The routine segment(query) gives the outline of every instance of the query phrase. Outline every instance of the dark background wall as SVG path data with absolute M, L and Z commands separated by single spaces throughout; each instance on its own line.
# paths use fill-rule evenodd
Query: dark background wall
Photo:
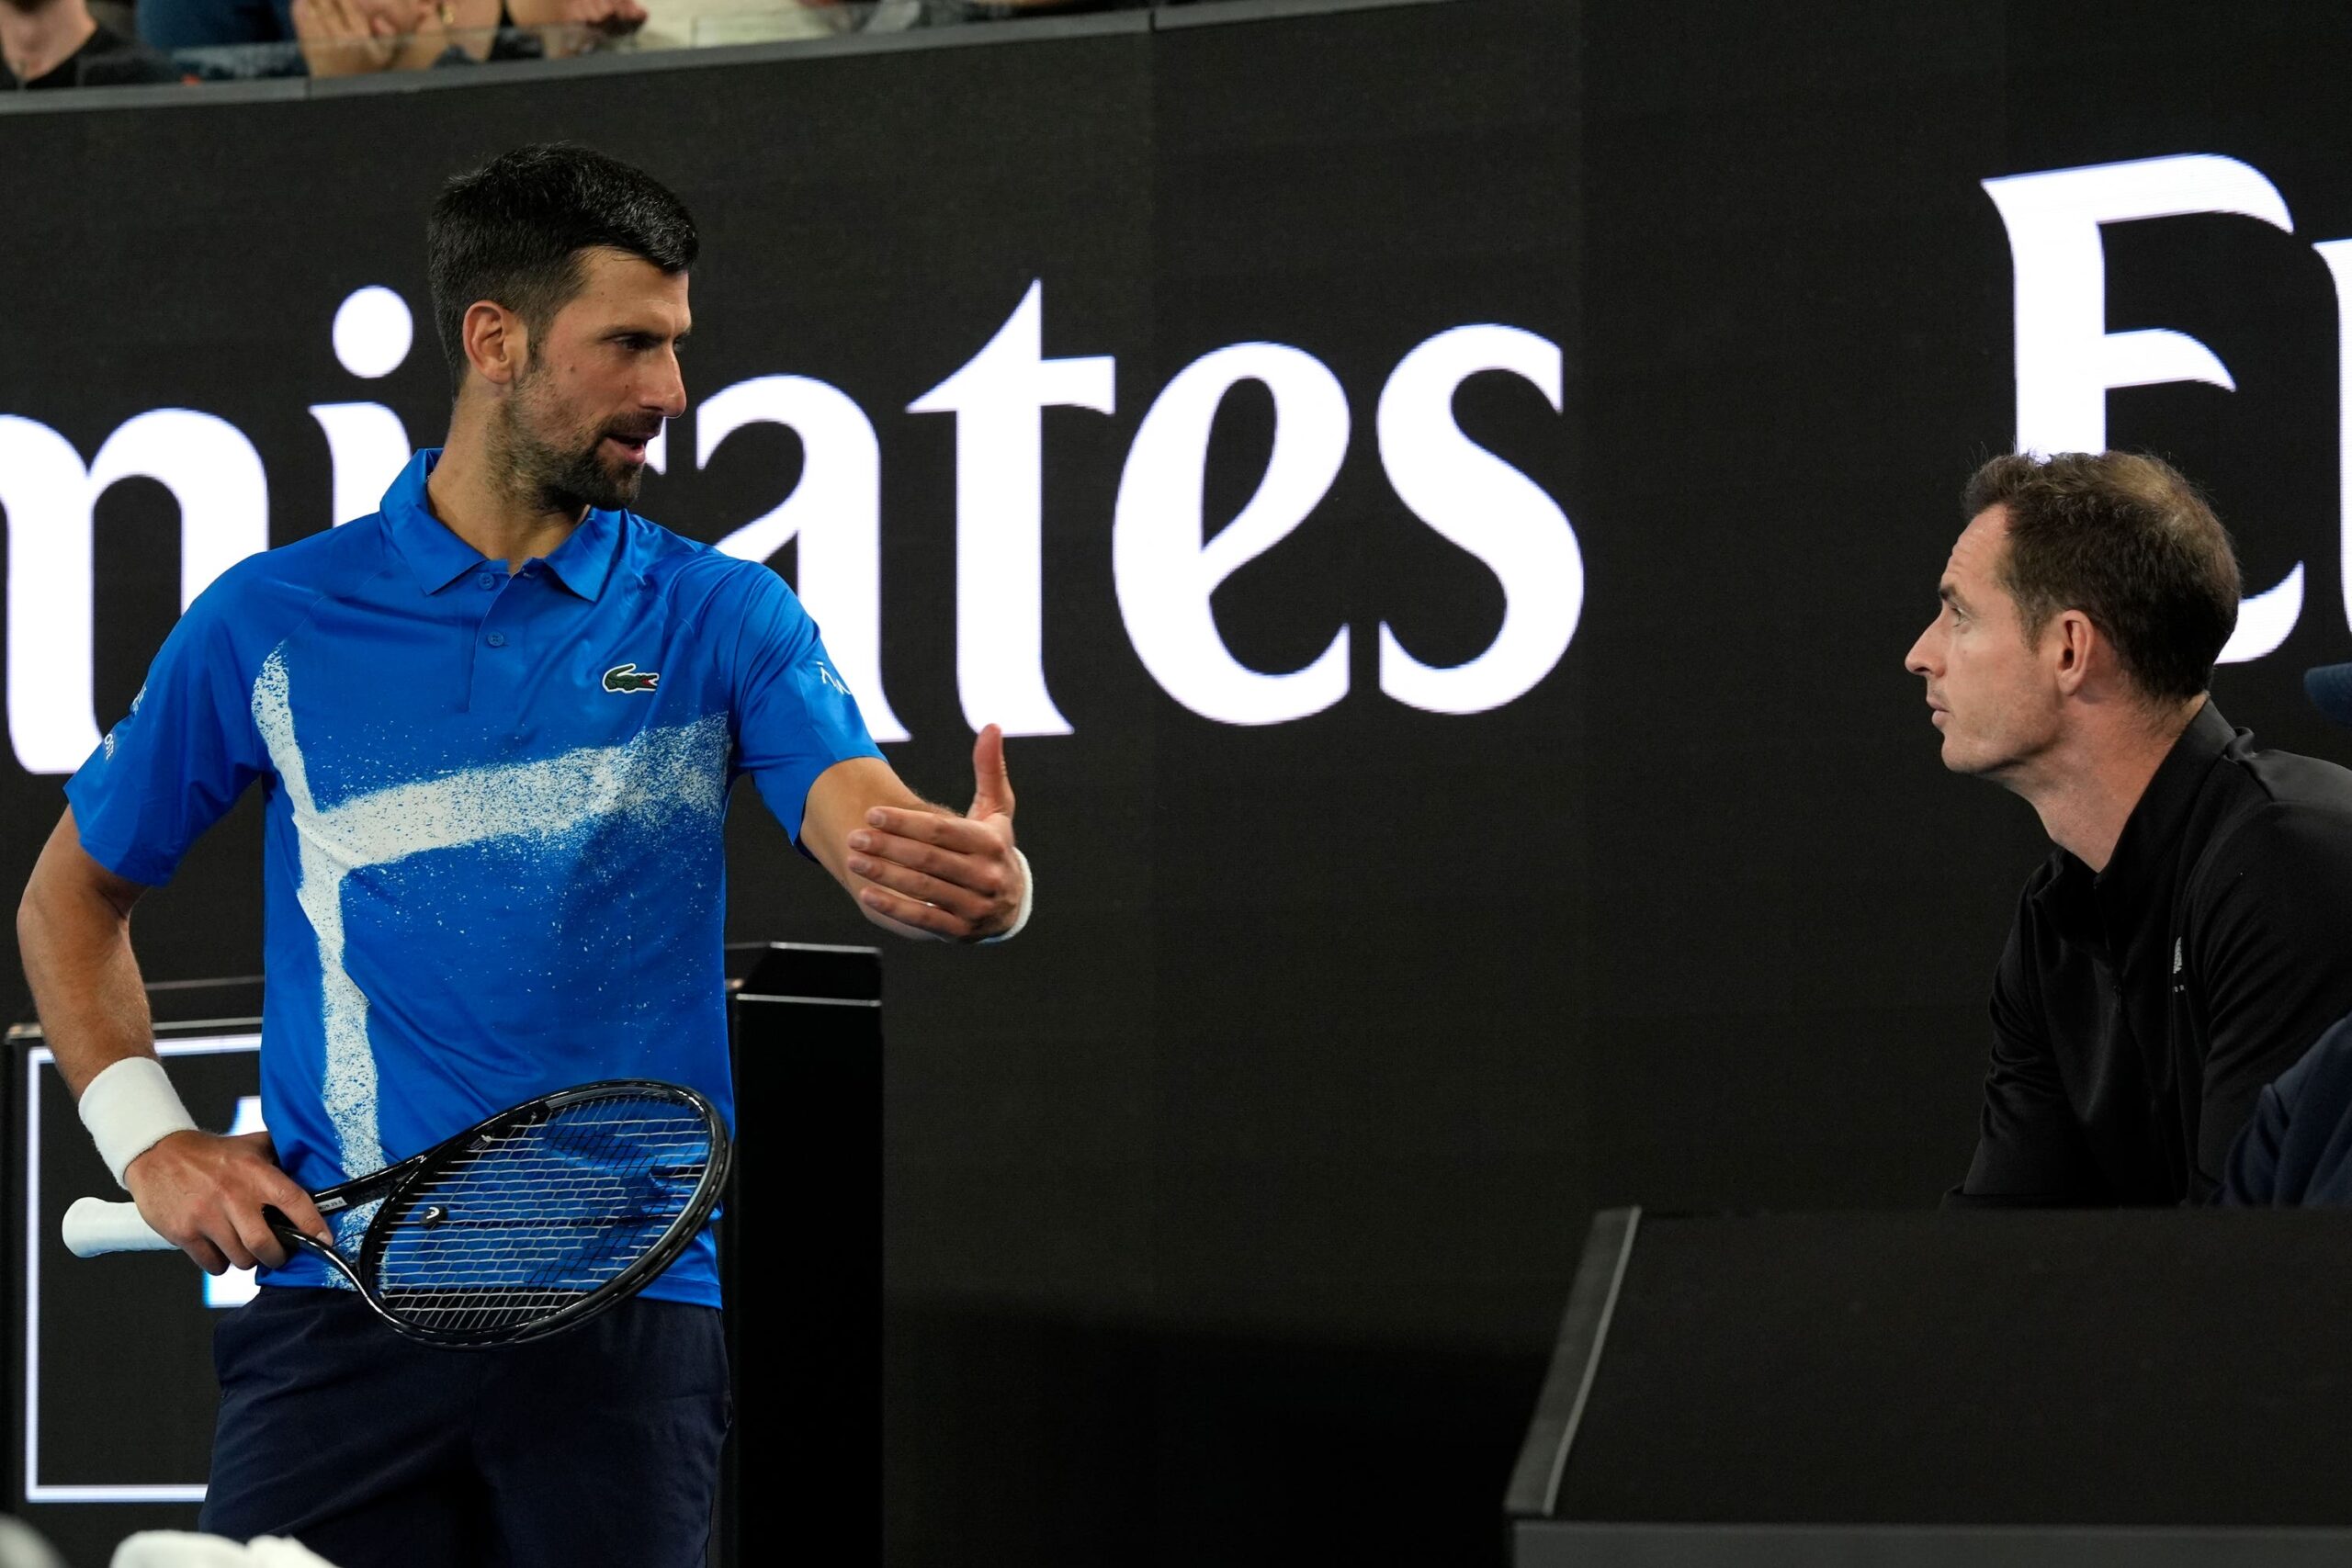
M 2312 241 L 2352 233 L 2337 95 L 2352 46 L 2322 7 L 1779 5 L 1769 8 L 1464 0 L 1145 28 L 1126 18 L 979 43 L 276 102 L 0 117 L 17 199 L 0 272 L 0 411 L 43 422 L 89 457 L 131 414 L 181 405 L 229 419 L 264 455 L 277 541 L 327 522 L 330 468 L 311 403 L 379 399 L 431 445 L 446 407 L 430 337 L 384 382 L 354 382 L 328 344 L 335 304 L 368 283 L 424 301 L 420 216 L 439 179 L 514 142 L 570 135 L 637 160 L 680 188 L 704 226 L 689 393 L 784 372 L 838 386 L 872 419 L 881 445 L 884 682 L 913 737 L 890 753 L 919 788 L 961 799 L 969 734 L 956 694 L 955 427 L 904 409 L 970 358 L 1041 279 L 1047 355 L 1115 355 L 1117 412 L 1046 412 L 1044 671 L 1073 734 L 1014 740 L 1011 765 L 1043 892 L 1036 927 L 1007 950 L 888 955 L 888 1557 L 905 1562 L 1480 1562 L 1587 1214 L 1597 1204 L 1762 1208 L 1928 1205 L 1970 1153 L 1984 979 L 2041 836 L 2023 806 L 1942 772 L 1904 650 L 1928 617 L 1967 469 L 2013 439 L 2009 251 L 1984 178 L 2170 152 L 2226 152 L 2275 182 L 2297 229 L 2195 216 L 2109 231 L 2109 328 L 2176 327 L 2211 344 L 2239 382 L 2113 393 L 2112 441 L 2166 451 L 2210 486 L 2259 587 L 2305 562 L 2307 605 L 2284 648 L 2218 678 L 2222 710 L 2290 749 L 2352 755 L 2301 703 L 2300 669 L 2346 653 L 2338 577 L 2335 303 Z M 1350 694 L 1306 720 L 1248 729 L 1203 719 L 1160 692 L 1122 626 L 1109 540 L 1122 465 L 1153 397 L 1201 354 L 1250 340 L 1295 344 L 1330 367 L 1353 415 L 1346 463 L 1306 525 L 1217 592 L 1221 635 L 1254 668 L 1295 670 L 1352 627 Z M 1539 484 L 1573 519 L 1587 577 L 1582 619 L 1559 667 L 1516 702 L 1466 717 L 1417 712 L 1378 691 L 1375 625 L 1439 665 L 1477 654 L 1504 609 L 1495 575 L 1414 519 L 1382 474 L 1374 411 L 1391 367 L 1432 333 L 1476 321 L 1523 328 L 1566 354 L 1565 412 L 1509 375 L 1472 379 L 1455 405 L 1464 431 Z M 96 708 L 119 716 L 177 608 L 176 510 L 160 486 L 126 480 L 98 505 Z M 249 972 L 258 963 L 257 814 L 249 801 L 139 914 L 152 978 Z M 784 428 L 746 430 L 696 472 L 689 413 L 640 509 L 714 541 L 790 492 L 805 455 Z M 867 931 L 747 795 L 732 821 L 734 933 L 858 942 Z M 1210 527 L 1247 502 L 1273 446 L 1272 400 L 1244 386 L 1222 408 L 1205 462 Z M 58 784 L 0 765 L 0 865 L 27 870 L 59 808 Z

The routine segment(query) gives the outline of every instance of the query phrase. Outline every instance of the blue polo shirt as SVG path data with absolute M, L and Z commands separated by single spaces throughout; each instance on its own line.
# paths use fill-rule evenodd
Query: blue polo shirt
M 165 884 L 194 840 L 257 778 L 266 788 L 264 1113 L 282 1164 L 312 1190 L 383 1168 L 519 1100 L 590 1080 L 639 1076 L 691 1085 L 733 1117 L 723 987 L 724 816 L 732 781 L 745 773 L 797 840 L 809 786 L 836 761 L 879 754 L 812 621 L 775 572 L 680 537 L 628 512 L 592 511 L 559 547 L 512 574 L 460 540 L 431 514 L 424 483 L 439 452 L 426 450 L 394 481 L 379 513 L 239 563 L 198 596 L 167 638 L 133 707 L 66 786 L 85 850 L 119 876 Z M 718 1305 L 715 1248 L 707 1231 L 647 1295 Z M 331 1272 L 304 1256 L 265 1283 L 327 1285 Z

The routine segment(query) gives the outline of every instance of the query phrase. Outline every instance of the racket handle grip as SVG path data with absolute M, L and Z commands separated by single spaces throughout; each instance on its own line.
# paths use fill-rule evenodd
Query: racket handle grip
M 141 1215 L 135 1203 L 85 1197 L 74 1201 L 63 1217 L 61 1229 L 65 1247 L 76 1257 L 88 1258 L 110 1252 L 177 1250 L 176 1246 L 153 1230 Z

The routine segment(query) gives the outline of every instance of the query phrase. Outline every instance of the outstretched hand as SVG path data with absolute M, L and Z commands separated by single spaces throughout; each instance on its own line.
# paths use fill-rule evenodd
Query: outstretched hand
M 989 725 L 977 737 L 973 753 L 975 793 L 970 808 L 961 818 L 942 811 L 878 807 L 866 812 L 865 825 L 849 835 L 848 870 L 870 884 L 858 891 L 859 901 L 872 914 L 917 934 L 947 941 L 970 942 L 998 934 L 1013 924 L 1023 895 L 1026 874 L 1014 852 L 1013 801 L 1000 727 Z

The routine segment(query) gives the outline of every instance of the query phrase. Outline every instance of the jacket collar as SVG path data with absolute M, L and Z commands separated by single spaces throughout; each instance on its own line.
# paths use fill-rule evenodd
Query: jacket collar
M 2208 697 L 2153 775 L 2125 825 L 2108 865 L 2094 881 L 2102 905 L 2116 908 L 2137 906 L 2158 882 L 2167 882 L 2182 847 L 2180 838 L 2210 769 L 2230 745 L 2235 732 Z
M 2106 869 L 2096 874 L 2070 851 L 2055 852 L 2056 874 L 2034 900 L 2070 944 L 2119 963 L 2132 947 L 2146 921 L 2169 908 L 2163 896 L 2171 886 L 2186 846 L 2181 840 L 2212 766 L 2231 746 L 2237 733 L 2207 698 L 2151 778 L 2128 818 Z

